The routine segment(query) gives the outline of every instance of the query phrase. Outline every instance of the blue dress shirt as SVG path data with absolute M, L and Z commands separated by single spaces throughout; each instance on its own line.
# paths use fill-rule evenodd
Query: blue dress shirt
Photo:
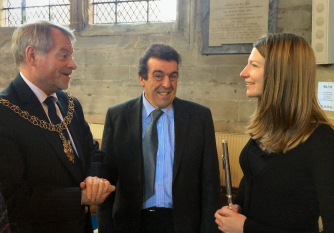
M 145 202 L 143 204 L 143 209 L 153 207 L 153 206 L 160 207 L 171 208 L 173 207 L 172 196 L 172 182 L 173 174 L 174 152 L 175 139 L 174 132 L 174 110 L 172 104 L 164 109 L 160 109 L 164 112 L 163 113 L 157 122 L 158 140 L 158 147 L 156 165 L 156 170 L 154 190 L 154 195 Z M 150 113 L 156 109 L 147 101 L 143 91 L 142 125 L 142 138 L 144 138 L 145 132 L 151 121 Z

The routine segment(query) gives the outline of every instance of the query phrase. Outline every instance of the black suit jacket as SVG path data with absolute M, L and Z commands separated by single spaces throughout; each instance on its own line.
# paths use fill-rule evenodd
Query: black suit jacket
M 219 232 L 214 217 L 215 210 L 221 208 L 220 199 L 220 180 L 213 122 L 210 109 L 192 102 L 175 98 L 174 103 L 175 145 L 172 188 L 174 228 L 175 232 Z M 140 97 L 110 108 L 107 113 L 103 136 L 102 149 L 106 154 L 105 162 L 108 168 L 109 173 L 108 177 L 112 184 L 116 185 L 116 192 L 98 207 L 98 225 L 100 233 L 111 232 L 138 232 L 143 199 L 142 122 L 142 97 Z
M 88 125 L 84 118 L 83 112 L 80 104 L 74 97 L 75 110 L 69 129 L 75 143 L 83 172 L 82 174 L 78 173 L 74 166 L 65 155 L 62 143 L 58 133 L 47 130 L 31 123 L 4 105 L 0 104 L 0 179 L 3 195 L 6 201 L 10 225 L 12 232 L 92 232 L 90 214 L 85 212 L 85 207 L 81 205 L 81 191 L 79 185 L 87 175 L 98 175 L 103 158 L 103 154 L 97 151 L 98 145 L 93 139 Z M 19 74 L 0 94 L 0 98 L 6 99 L 31 115 L 49 123 L 46 113 L 36 96 L 20 76 Z M 68 106 L 68 100 L 65 92 L 57 91 L 58 104 L 63 116 L 67 116 Z
M 0 193 L 0 232 L 3 233 L 8 233 L 10 232 L 8 220 L 7 213 L 7 209 L 5 205 L 5 201 L 4 200 L 1 191 Z

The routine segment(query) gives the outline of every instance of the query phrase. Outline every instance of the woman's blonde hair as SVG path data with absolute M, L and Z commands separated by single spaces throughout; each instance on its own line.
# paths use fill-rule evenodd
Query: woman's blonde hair
M 281 33 L 266 36 L 255 43 L 255 47 L 265 59 L 264 82 L 264 86 L 263 95 L 258 99 L 258 103 L 256 111 L 252 116 L 251 124 L 247 127 L 247 131 L 253 139 L 256 139 L 262 148 L 271 152 L 281 152 L 285 153 L 305 141 L 312 134 L 319 124 L 326 124 L 331 125 L 326 116 L 319 106 L 315 91 L 315 76 L 316 68 L 315 57 L 312 49 L 308 42 L 302 37 L 291 33 Z

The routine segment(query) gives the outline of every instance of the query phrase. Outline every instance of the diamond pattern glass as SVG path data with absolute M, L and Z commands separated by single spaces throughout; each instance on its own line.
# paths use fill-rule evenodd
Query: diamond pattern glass
M 26 22 L 29 22 L 34 21 L 39 19 L 42 20 L 48 20 L 49 18 L 49 12 L 47 7 L 28 7 L 30 8 L 26 8 Z
M 3 4 L 3 7 L 6 8 L 17 7 L 21 7 L 22 0 L 5 0 Z
M 149 7 L 150 11 L 149 9 L 149 18 L 150 18 L 152 22 L 157 22 L 162 20 L 159 19 L 159 15 L 161 15 L 161 12 L 159 6 L 158 7 L 159 2 L 150 2 Z
M 93 20 L 95 24 L 125 23 L 148 22 L 153 22 L 174 21 L 176 18 L 176 0 L 114 0 L 110 1 L 106 0 L 92 0 L 93 8 Z M 50 20 L 58 24 L 65 25 L 70 25 L 70 0 L 24 0 L 3 0 L 3 6 L 4 26 L 10 27 L 15 26 L 38 19 Z M 24 1 L 26 5 L 22 5 Z
M 116 0 L 112 1 L 100 0 L 93 0 L 94 12 L 94 24 L 111 23 L 125 23 L 148 22 L 175 21 L 176 17 L 176 0 Z
M 147 22 L 147 2 L 142 1 L 144 2 L 131 2 L 119 3 L 117 6 L 117 18 L 118 16 L 117 22 L 120 23 L 142 22 Z
M 9 9 L 4 12 L 5 14 L 5 26 L 8 27 L 13 27 L 19 25 L 21 25 L 20 24 L 22 20 L 21 10 L 19 9 Z
M 114 23 L 116 22 L 115 11 L 115 5 L 113 4 L 107 3 L 109 4 L 102 4 L 94 5 L 94 22 L 97 24 L 110 23 Z
M 3 10 L 5 17 L 5 21 L 4 26 L 7 27 L 17 26 L 27 22 L 38 20 L 49 20 L 55 23 L 63 25 L 70 25 L 70 0 L 51 0 L 47 1 L 25 0 L 25 6 L 22 0 L 4 0 L 4 6 Z
M 70 23 L 70 6 L 68 5 L 63 5 L 59 6 L 56 6 L 52 7 L 53 13 L 53 19 L 52 19 L 54 23 L 62 25 L 69 25 Z

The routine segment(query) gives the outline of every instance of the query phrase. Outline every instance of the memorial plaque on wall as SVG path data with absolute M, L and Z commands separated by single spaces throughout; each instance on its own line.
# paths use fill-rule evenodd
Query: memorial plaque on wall
M 253 43 L 269 32 L 272 33 L 276 31 L 277 11 L 277 0 L 202 0 L 203 5 L 202 20 L 202 54 L 218 54 L 241 53 L 250 53 L 253 47 Z

